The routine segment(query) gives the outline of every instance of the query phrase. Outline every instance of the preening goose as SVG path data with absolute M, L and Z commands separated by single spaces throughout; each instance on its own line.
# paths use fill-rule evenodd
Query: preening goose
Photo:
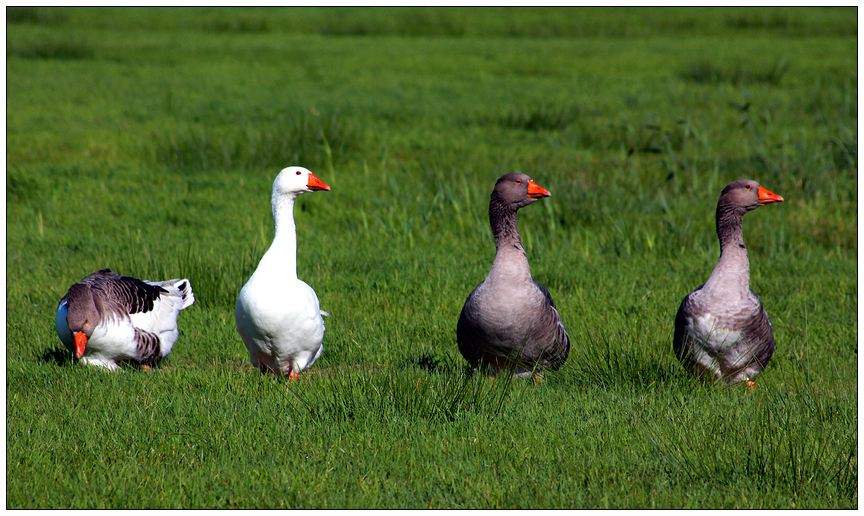
M 727 384 L 748 383 L 768 365 L 775 346 L 771 324 L 759 298 L 749 288 L 750 273 L 748 256 L 744 242 L 742 225 L 744 214 L 764 204 L 782 202 L 784 198 L 773 193 L 751 180 L 738 180 L 727 185 L 720 195 L 716 213 L 716 226 L 721 248 L 720 258 L 707 282 L 684 298 L 676 316 L 673 349 L 685 368 L 695 376 L 707 379 L 720 379 Z
M 293 210 L 296 198 L 302 193 L 331 189 L 307 169 L 299 167 L 290 167 L 282 170 L 274 181 L 271 200 L 275 231 L 273 242 L 261 260 L 256 270 L 240 292 L 235 309 L 235 320 L 238 331 L 247 348 L 252 364 L 263 372 L 296 379 L 320 357 L 323 349 L 324 323 L 322 315 L 330 315 L 321 310 L 317 296 L 313 289 L 297 277 L 296 262 L 297 241 Z
M 503 176 L 498 180 L 490 197 L 489 216 L 496 247 L 496 254 L 490 271 L 485 280 L 476 287 L 467 298 L 457 324 L 457 342 L 461 353 L 471 365 L 495 373 L 503 370 L 512 372 L 518 376 L 529 376 L 534 368 L 556 370 L 566 361 L 570 347 L 570 341 L 555 305 L 547 289 L 532 279 L 528 262 L 521 240 L 517 223 L 517 210 L 551 194 L 524 174 L 512 173 Z
M 118 362 L 127 362 L 134 365 L 147 366 L 157 365 L 168 355 L 179 335 L 177 316 L 181 310 L 193 304 L 194 298 L 188 279 L 176 279 L 159 282 L 144 281 L 120 275 L 107 268 L 90 275 L 71 287 L 59 303 L 55 325 L 58 336 L 67 348 L 85 364 L 118 370 Z

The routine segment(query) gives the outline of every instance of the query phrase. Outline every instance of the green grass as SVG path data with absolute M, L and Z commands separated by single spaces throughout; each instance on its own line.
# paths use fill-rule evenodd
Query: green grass
M 7 8 L 6 327 L 6 508 L 546 508 L 857 509 L 857 11 L 850 9 L 793 8 L 717 9 L 441 9 L 433 8 L 175 9 Z M 520 227 L 534 276 L 552 292 L 574 345 L 568 362 L 538 383 L 473 375 L 455 347 L 455 324 L 466 296 L 486 275 L 494 253 L 487 217 L 488 196 L 498 176 L 522 170 L 553 194 L 520 213 Z M 771 316 L 778 348 L 753 392 L 700 384 L 686 375 L 670 350 L 674 316 L 683 296 L 706 280 L 719 254 L 714 225 L 715 202 L 725 183 L 752 178 L 787 200 L 747 215 L 744 232 L 751 258 L 751 284 Z M 324 354 L 301 382 L 289 384 L 253 372 L 232 320 L 235 298 L 273 238 L 269 194 L 277 171 L 291 164 L 307 166 L 333 189 L 301 197 L 296 208 L 299 276 L 315 288 L 328 317 Z M 161 371 L 110 374 L 75 365 L 53 331 L 56 304 L 71 284 L 102 267 L 146 279 L 190 278 L 197 302 L 180 315 L 181 336 Z

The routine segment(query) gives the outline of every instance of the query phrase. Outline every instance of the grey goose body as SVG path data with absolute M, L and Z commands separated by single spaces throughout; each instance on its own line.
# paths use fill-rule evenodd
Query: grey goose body
M 566 361 L 570 347 L 570 341 L 557 309 L 548 290 L 532 278 L 526 254 L 519 235 L 516 212 L 520 208 L 550 194 L 525 174 L 506 174 L 498 180 L 490 198 L 489 216 L 496 247 L 496 253 L 489 275 L 468 295 L 457 324 L 457 341 L 460 352 L 471 365 L 494 373 L 503 370 L 511 371 L 520 376 L 526 376 L 536 369 L 556 370 Z
M 706 282 L 684 298 L 676 315 L 673 348 L 676 356 L 690 373 L 699 378 L 717 380 L 730 384 L 752 381 L 767 365 L 773 353 L 775 345 L 771 323 L 761 301 L 749 287 L 750 276 L 748 255 L 743 239 L 743 215 L 764 204 L 782 202 L 783 198 L 769 191 L 754 181 L 740 180 L 727 185 L 719 197 L 716 214 L 716 226 L 721 248 L 720 259 Z
M 178 312 L 194 303 L 194 297 L 189 280 L 181 279 L 153 282 L 120 275 L 108 269 L 102 269 L 90 275 L 71 287 L 59 303 L 55 325 L 59 338 L 75 357 L 87 364 L 116 370 L 121 362 L 146 366 L 157 365 L 168 355 L 179 335 L 177 320 Z

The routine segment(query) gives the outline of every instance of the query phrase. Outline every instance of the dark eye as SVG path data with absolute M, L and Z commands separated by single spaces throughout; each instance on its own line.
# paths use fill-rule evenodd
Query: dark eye
M 747 189 L 751 189 L 751 185 L 747 184 L 749 185 L 745 185 L 746 190 Z
M 301 175 L 301 173 L 302 172 L 298 171 L 297 170 L 296 175 Z M 748 187 L 749 189 L 749 186 Z
M 520 184 L 522 182 L 521 179 L 517 179 L 516 182 L 518 184 Z

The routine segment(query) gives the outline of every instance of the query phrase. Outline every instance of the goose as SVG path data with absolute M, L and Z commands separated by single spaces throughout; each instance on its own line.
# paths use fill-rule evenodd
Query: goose
M 730 385 L 744 382 L 751 390 L 754 385 L 752 381 L 767 365 L 773 353 L 775 344 L 770 320 L 759 298 L 749 287 L 750 276 L 748 255 L 743 239 L 743 217 L 746 213 L 763 205 L 784 201 L 782 197 L 769 191 L 753 180 L 738 180 L 727 185 L 721 193 L 716 210 L 716 227 L 721 249 L 720 258 L 707 281 L 684 298 L 676 315 L 673 348 L 677 358 L 690 373 L 699 378 L 721 381 Z
M 496 246 L 496 254 L 488 275 L 468 296 L 457 322 L 457 341 L 460 352 L 471 366 L 496 374 L 507 370 L 518 377 L 528 377 L 537 369 L 557 370 L 566 360 L 570 347 L 570 340 L 550 294 L 544 286 L 532 279 L 526 253 L 522 244 L 517 223 L 517 210 L 551 194 L 525 174 L 511 173 L 499 178 L 490 197 L 489 218 Z
M 236 327 L 248 351 L 251 363 L 263 373 L 269 373 L 295 380 L 321 356 L 325 329 L 323 317 L 330 315 L 320 309 L 318 297 L 313 289 L 297 277 L 296 257 L 297 243 L 293 209 L 297 197 L 304 193 L 324 190 L 329 192 L 331 188 L 304 167 L 289 167 L 282 170 L 273 183 L 271 204 L 276 233 L 271 245 L 260 261 L 256 270 L 240 292 L 235 308 Z
M 153 282 L 120 275 L 108 269 L 102 269 L 86 277 L 70 288 L 59 302 L 55 325 L 59 338 L 75 357 L 85 364 L 115 370 L 124 362 L 146 368 L 159 364 L 170 352 L 179 335 L 177 320 L 179 312 L 193 304 L 195 299 L 188 279 L 181 279 Z

